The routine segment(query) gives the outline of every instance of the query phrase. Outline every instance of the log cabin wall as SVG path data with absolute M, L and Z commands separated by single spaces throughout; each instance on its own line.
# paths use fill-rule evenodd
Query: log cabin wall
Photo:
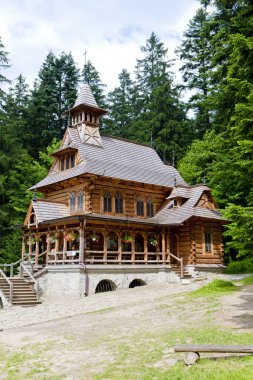
M 184 265 L 188 265 L 188 264 L 192 263 L 193 259 L 191 253 L 191 227 L 190 222 L 187 221 L 182 227 L 180 227 L 178 235 L 179 243 L 179 252 L 181 257 L 183 257 L 183 261 Z
M 192 221 L 191 226 L 191 234 L 192 240 L 191 251 L 191 255 L 190 264 L 223 264 L 223 260 L 224 252 L 223 254 L 222 233 L 222 227 L 219 223 L 210 221 L 208 222 L 201 220 Z M 207 252 L 205 245 L 205 229 L 209 229 L 210 233 L 210 250 Z
M 136 200 L 137 196 L 141 196 L 144 201 L 144 216 L 140 217 L 141 218 L 146 217 L 146 204 L 147 198 L 151 197 L 153 201 L 153 208 L 154 214 L 159 210 L 164 203 L 165 198 L 170 191 L 167 189 L 160 187 L 151 186 L 147 185 L 139 186 L 125 182 L 118 182 L 114 180 L 100 179 L 94 180 L 83 179 L 81 183 L 62 188 L 53 187 L 45 194 L 45 198 L 51 201 L 63 202 L 69 205 L 70 195 L 73 191 L 77 194 L 81 189 L 84 193 L 84 212 L 100 213 L 104 213 L 103 206 L 103 195 L 106 191 L 111 193 L 112 196 L 113 210 L 107 214 L 115 215 L 114 202 L 115 193 L 120 192 L 123 197 L 123 214 L 132 217 L 136 217 Z

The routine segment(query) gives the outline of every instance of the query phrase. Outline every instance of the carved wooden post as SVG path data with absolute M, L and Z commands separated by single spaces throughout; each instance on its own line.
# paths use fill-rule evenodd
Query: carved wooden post
M 26 252 L 26 243 L 25 245 L 26 239 L 24 235 L 23 234 L 22 241 L 22 258 L 23 260 Z
M 118 261 L 121 265 L 122 263 L 122 252 L 121 237 L 121 233 L 117 233 L 118 241 Z
M 38 261 L 39 249 L 39 243 L 40 235 L 36 234 L 35 236 L 36 242 L 35 241 L 36 246 L 35 247 L 35 265 L 38 265 Z
M 29 252 L 28 261 L 32 260 L 31 259 L 32 253 L 32 237 L 30 232 L 29 234 L 28 240 L 29 244 Z
M 83 226 L 80 226 L 79 235 L 79 263 L 83 263 L 84 261 L 84 231 L 82 227 Z
M 144 261 L 146 265 L 148 261 L 148 235 L 146 232 L 144 235 Z
M 66 258 L 67 244 L 67 240 L 65 239 L 66 233 L 67 235 L 66 226 L 64 226 L 63 237 L 63 259 L 65 262 Z
M 170 254 L 169 256 L 170 250 L 170 231 L 168 228 L 167 235 L 167 256 L 166 260 L 170 265 Z
M 104 264 L 107 264 L 107 245 L 108 233 L 106 230 L 103 234 L 104 240 L 103 259 Z
M 55 252 L 58 253 L 59 251 L 59 233 L 57 227 L 56 230 L 54 233 L 56 238 L 55 247 Z
M 130 236 L 133 236 L 133 240 L 131 244 L 132 249 L 131 254 L 131 258 L 132 264 L 135 264 L 135 233 L 134 233 Z
M 166 245 L 165 234 L 163 230 L 162 237 L 162 259 L 163 263 L 165 263 L 166 257 Z
M 50 234 L 49 231 L 46 236 L 47 236 L 46 239 L 47 246 L 46 251 L 47 249 L 46 260 L 46 264 L 48 261 L 48 255 L 51 250 Z

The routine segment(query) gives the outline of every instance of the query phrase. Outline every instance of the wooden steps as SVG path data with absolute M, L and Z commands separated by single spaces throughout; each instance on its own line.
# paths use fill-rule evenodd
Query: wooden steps
M 183 276 L 182 278 L 181 275 L 181 270 L 180 266 L 175 264 L 171 264 L 171 268 L 173 272 L 174 272 L 181 278 L 186 279 L 190 279 L 192 278 L 191 274 L 187 273 L 189 272 L 184 269 Z
M 33 288 L 33 283 L 29 282 L 31 283 L 26 282 L 23 278 L 18 278 L 14 277 L 9 279 L 13 284 L 13 292 L 12 305 L 31 306 L 36 305 L 40 303 L 42 303 L 37 300 L 37 296 Z M 1 278 L 0 279 L 0 288 L 8 301 L 9 301 L 9 285 L 5 279 Z

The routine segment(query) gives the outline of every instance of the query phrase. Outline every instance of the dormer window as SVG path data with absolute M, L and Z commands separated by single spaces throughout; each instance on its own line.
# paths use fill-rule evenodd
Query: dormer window
M 75 165 L 75 154 L 67 154 L 63 156 L 60 159 L 60 170 L 63 171 L 74 167 Z

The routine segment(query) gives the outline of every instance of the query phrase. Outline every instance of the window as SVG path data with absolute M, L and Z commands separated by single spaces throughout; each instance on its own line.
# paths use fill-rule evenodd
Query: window
M 153 199 L 150 197 L 148 197 L 147 200 L 147 217 L 153 217 L 154 215 Z
M 106 192 L 105 194 L 104 192 L 104 212 L 112 212 L 112 201 L 111 194 L 110 192 Z
M 205 252 L 210 253 L 212 251 L 211 248 L 211 232 L 209 227 L 206 227 L 204 231 L 204 238 L 205 248 Z
M 69 169 L 70 165 L 70 160 L 68 155 L 66 158 L 66 169 Z
M 65 160 L 63 157 L 60 161 L 61 172 L 62 171 L 64 171 L 65 164 Z
M 83 191 L 79 191 L 78 194 L 78 211 L 83 211 Z
M 71 167 L 72 169 L 75 165 L 75 155 L 71 155 L 70 160 Z
M 115 196 L 115 213 L 123 213 L 123 198 L 121 193 L 116 193 Z
M 62 156 L 59 161 L 60 170 L 62 171 L 66 170 L 75 166 L 75 154 L 69 155 L 70 154 L 63 156 Z
M 144 216 L 144 203 L 143 198 L 139 196 L 136 201 L 136 211 L 138 216 Z
M 71 213 L 75 212 L 76 196 L 74 192 L 72 192 L 70 196 L 70 213 Z

